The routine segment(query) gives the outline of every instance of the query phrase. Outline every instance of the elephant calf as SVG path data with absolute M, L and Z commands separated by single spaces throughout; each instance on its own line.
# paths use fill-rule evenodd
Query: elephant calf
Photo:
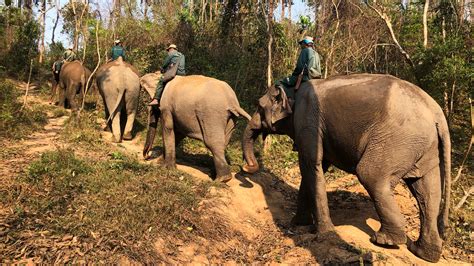
M 407 239 L 404 229 L 404 220 L 390 188 L 403 178 L 419 205 L 421 227 L 419 239 L 408 247 L 414 254 L 426 260 L 434 262 L 439 260 L 442 249 L 441 236 L 448 219 L 450 193 L 451 145 L 447 122 L 439 105 L 426 93 L 415 85 L 388 75 L 357 74 L 353 75 L 333 77 L 326 80 L 313 80 L 302 84 L 296 95 L 295 108 L 291 112 L 284 92 L 273 87 L 259 99 L 259 106 L 244 132 L 242 144 L 247 165 L 243 168 L 248 172 L 258 171 L 258 164 L 253 152 L 253 144 L 258 134 L 287 134 L 294 140 L 298 148 L 299 164 L 302 178 L 298 196 L 297 211 L 293 221 L 296 225 L 314 223 L 318 232 L 323 233 L 334 229 L 329 213 L 328 202 L 325 187 L 324 173 L 331 164 L 345 171 L 356 175 L 373 200 L 381 223 L 381 229 L 372 236 L 371 240 L 377 244 L 388 245 L 405 244 Z
M 225 82 L 209 77 L 196 75 L 192 76 L 177 76 L 166 85 L 160 104 L 160 111 L 152 111 L 149 128 L 143 154 L 146 158 L 152 147 L 157 125 L 158 115 L 161 114 L 162 126 L 162 134 L 164 146 L 164 163 L 170 167 L 175 167 L 175 147 L 184 137 L 189 137 L 203 141 L 207 148 L 212 152 L 218 181 L 226 182 L 231 179 L 230 169 L 226 161 L 224 152 L 235 126 L 233 118 L 241 115 L 250 120 L 250 116 L 240 106 L 237 98 L 231 87 Z M 152 98 L 154 90 L 150 89 L 149 93 Z M 142 77 L 142 86 L 147 84 Z M 150 76 L 145 74 L 144 78 Z
M 132 66 L 122 60 L 122 57 L 119 58 L 100 67 L 97 72 L 96 77 L 96 82 L 100 93 L 104 101 L 105 115 L 108 127 L 110 121 L 111 121 L 113 134 L 112 141 L 117 142 L 121 142 L 122 138 L 125 140 L 132 140 L 132 130 L 137 111 L 140 88 L 140 84 L 138 71 Z M 121 129 L 121 114 L 126 113 L 126 121 L 123 136 Z

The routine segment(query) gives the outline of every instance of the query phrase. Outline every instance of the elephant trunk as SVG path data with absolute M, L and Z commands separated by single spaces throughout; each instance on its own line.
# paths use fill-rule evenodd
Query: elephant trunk
M 254 143 L 261 131 L 261 124 L 260 115 L 257 111 L 252 117 L 251 121 L 247 125 L 245 129 L 243 134 L 242 145 L 243 152 L 246 163 L 243 167 L 243 170 L 248 173 L 254 173 L 259 170 L 259 166 L 254 153 Z
M 145 159 L 149 159 L 150 157 L 149 153 L 153 146 L 154 141 L 156 133 L 158 121 L 159 121 L 160 112 L 158 108 L 152 106 L 149 110 L 148 127 L 146 139 L 143 151 L 143 156 Z

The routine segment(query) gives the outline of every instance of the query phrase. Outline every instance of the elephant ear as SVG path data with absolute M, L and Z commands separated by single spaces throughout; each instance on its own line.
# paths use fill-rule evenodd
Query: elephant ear
M 292 114 L 292 110 L 287 96 L 283 88 L 279 87 L 281 88 L 276 88 L 271 92 L 275 93 L 276 92 L 275 100 L 272 106 L 272 124 L 291 115 Z

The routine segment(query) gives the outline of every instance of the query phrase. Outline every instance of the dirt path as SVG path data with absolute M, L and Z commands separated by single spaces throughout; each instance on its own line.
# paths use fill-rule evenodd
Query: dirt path
M 265 245 L 274 250 L 275 257 L 271 261 L 291 264 L 298 263 L 341 263 L 345 264 L 365 262 L 397 265 L 406 264 L 426 265 L 432 264 L 418 258 L 408 251 L 405 244 L 396 249 L 389 249 L 376 246 L 370 242 L 370 235 L 381 227 L 370 198 L 355 176 L 349 175 L 327 184 L 332 218 L 335 225 L 337 234 L 331 234 L 318 239 L 307 227 L 297 228 L 292 228 L 288 226 L 296 208 L 295 204 L 296 198 L 297 186 L 284 182 L 269 173 L 262 172 L 254 175 L 232 173 L 234 178 L 228 184 L 227 188 L 216 191 L 220 196 L 219 202 L 212 204 L 213 208 L 227 220 L 233 229 L 240 232 L 247 238 L 256 243 L 256 248 Z M 418 212 L 415 201 L 406 189 L 400 185 L 396 187 L 395 195 L 407 220 L 407 235 L 412 239 L 416 239 L 418 232 Z M 204 254 L 200 253 L 199 243 L 181 249 L 180 262 L 203 263 L 222 263 L 222 260 L 208 260 Z M 113 144 L 125 152 L 141 158 L 143 140 L 137 138 L 131 141 Z M 176 168 L 202 180 L 209 180 L 210 169 L 194 166 L 178 164 Z M 443 259 L 437 265 L 456 264 L 462 264 L 462 262 Z M 111 133 L 103 131 L 102 135 L 105 140 L 111 140 Z
M 318 237 L 310 232 L 308 227 L 289 228 L 290 219 L 294 215 L 297 187 L 285 181 L 285 177 L 277 177 L 268 172 L 261 172 L 255 175 L 233 174 L 234 178 L 228 183 L 226 188 L 211 190 L 220 197 L 212 202 L 204 202 L 227 220 L 231 228 L 240 233 L 253 244 L 245 249 L 257 258 L 260 251 L 270 257 L 258 259 L 269 262 L 291 264 L 347 264 L 374 263 L 394 265 L 407 264 L 425 265 L 430 264 L 416 257 L 403 245 L 396 249 L 388 249 L 375 246 L 369 240 L 372 233 L 380 227 L 373 205 L 362 187 L 354 176 L 349 175 L 328 184 L 328 192 L 332 219 L 336 227 L 336 233 Z M 1 175 L 12 175 L 15 168 L 2 166 L 10 164 L 25 165 L 30 159 L 47 150 L 54 150 L 60 143 L 58 136 L 68 116 L 55 118 L 50 117 L 44 129 L 11 146 L 21 150 L 24 155 L 20 161 L 16 157 L 0 162 Z M 213 243 L 212 239 L 203 240 L 201 242 L 179 248 L 179 256 L 170 262 L 183 263 L 217 263 L 232 262 L 222 258 L 220 243 Z M 407 219 L 407 233 L 413 239 L 417 236 L 418 214 L 414 201 L 403 187 L 398 186 L 395 194 Z M 110 142 L 111 132 L 101 132 L 103 139 L 120 150 L 140 158 L 144 141 L 138 138 L 118 144 Z M 178 169 L 202 180 L 209 180 L 210 169 L 178 164 Z M 462 262 L 442 259 L 438 265 L 459 264 Z M 40 104 L 49 104 L 32 94 L 30 101 Z M 163 243 L 157 240 L 155 245 L 158 250 Z M 227 243 L 227 245 L 235 245 L 237 250 L 239 246 L 238 240 L 234 243 Z

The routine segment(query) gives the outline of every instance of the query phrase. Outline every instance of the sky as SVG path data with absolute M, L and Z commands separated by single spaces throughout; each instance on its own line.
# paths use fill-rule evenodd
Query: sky
M 295 0 L 292 9 L 292 20 L 298 22 L 300 15 L 305 15 L 310 16 L 312 21 L 314 21 L 314 13 L 300 0 Z M 57 9 L 52 7 L 46 14 L 46 21 L 45 42 L 48 46 L 51 42 L 51 39 L 55 20 L 56 20 Z M 62 29 L 62 18 L 61 16 L 58 25 L 55 32 L 55 40 L 63 42 L 64 46 L 67 47 L 70 45 L 70 41 L 68 38 L 67 34 L 61 33 Z M 97 0 L 92 2 L 96 2 L 100 3 L 101 8 L 110 7 L 112 3 L 112 0 Z M 277 5 L 279 6 L 275 9 L 274 16 L 277 21 L 280 19 L 281 5 Z M 69 0 L 52 0 L 52 2 L 58 2 L 61 9 Z M 110 13 L 106 10 L 101 10 L 101 14 Z M 35 6 L 33 11 L 37 14 L 38 9 Z M 4 5 L 4 0 L 0 0 L 0 5 Z M 96 6 L 92 6 L 92 9 L 96 9 Z M 286 17 L 288 14 L 286 12 Z

